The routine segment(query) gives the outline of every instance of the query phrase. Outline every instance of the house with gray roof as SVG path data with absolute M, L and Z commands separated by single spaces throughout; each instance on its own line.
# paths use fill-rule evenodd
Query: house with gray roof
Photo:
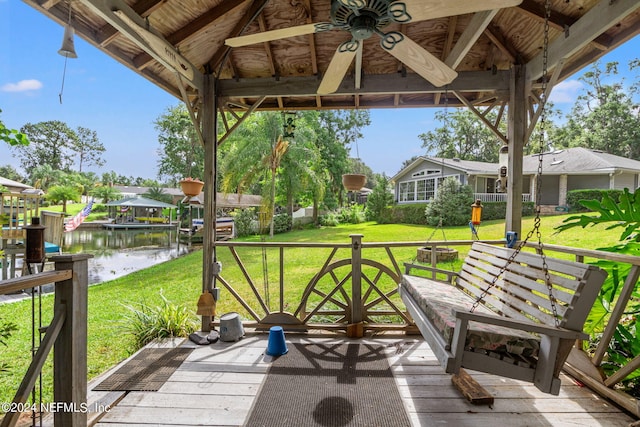
M 639 187 L 640 161 L 630 159 L 590 149 L 576 147 L 547 152 L 542 155 L 543 160 L 541 181 L 540 204 L 554 206 L 565 205 L 568 191 L 580 189 L 619 189 L 628 188 L 632 191 Z M 472 186 L 475 198 L 485 201 L 506 201 L 506 194 L 496 192 L 499 164 L 492 163 L 421 156 L 390 179 L 394 185 L 396 203 L 402 204 L 427 202 L 433 199 L 441 182 L 448 177 L 455 177 L 463 184 Z M 523 160 L 523 201 L 535 201 L 539 154 L 525 156 Z

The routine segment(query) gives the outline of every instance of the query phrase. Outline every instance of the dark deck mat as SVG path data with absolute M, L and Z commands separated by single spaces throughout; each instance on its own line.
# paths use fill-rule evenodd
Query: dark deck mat
M 94 388 L 95 391 L 157 391 L 190 354 L 194 350 L 191 348 L 148 348 L 142 350 L 111 375 Z
M 253 427 L 262 426 L 383 426 L 388 427 L 411 426 L 384 351 L 385 346 L 360 344 L 289 344 L 289 352 L 273 362 L 245 425 Z

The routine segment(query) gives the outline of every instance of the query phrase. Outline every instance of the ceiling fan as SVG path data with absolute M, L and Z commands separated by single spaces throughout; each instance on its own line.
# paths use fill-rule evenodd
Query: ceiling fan
M 317 90 L 318 94 L 322 95 L 336 92 L 356 55 L 362 53 L 363 41 L 375 34 L 379 36 L 381 47 L 428 81 L 438 87 L 451 83 L 457 76 L 456 72 L 407 36 L 397 31 L 384 32 L 383 28 L 392 22 L 401 23 L 409 23 L 455 15 L 459 15 L 520 5 L 521 0 L 332 0 L 330 16 L 332 22 L 322 22 L 269 31 L 226 39 L 225 44 L 232 47 L 239 47 L 291 37 L 333 30 L 343 30 L 351 33 L 352 39 L 339 45 Z

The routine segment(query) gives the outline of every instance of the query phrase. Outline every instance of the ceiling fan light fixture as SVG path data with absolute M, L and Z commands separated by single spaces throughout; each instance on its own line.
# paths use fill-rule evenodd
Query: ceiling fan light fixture
M 364 40 L 370 38 L 374 33 L 376 28 L 377 22 L 376 18 L 371 16 L 367 14 L 354 15 L 350 21 L 351 30 L 350 30 L 353 37 L 358 40 Z

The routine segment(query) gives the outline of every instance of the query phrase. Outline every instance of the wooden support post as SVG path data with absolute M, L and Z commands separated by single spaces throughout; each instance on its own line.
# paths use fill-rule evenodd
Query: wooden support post
M 358 338 L 364 335 L 362 320 L 363 322 L 363 316 L 362 311 L 363 307 L 362 298 L 362 279 L 361 262 L 362 258 L 361 253 L 362 239 L 363 235 L 357 234 L 351 234 L 352 244 L 351 248 L 352 252 L 351 256 L 352 264 L 352 291 L 351 322 L 347 328 L 347 336 Z
M 527 107 L 526 103 L 527 97 L 526 86 L 526 67 L 522 65 L 514 65 L 511 70 L 510 95 L 508 114 L 508 148 L 509 152 L 508 163 L 508 181 L 505 232 L 514 231 L 521 237 L 523 168 L 523 148 L 526 142 L 525 137 L 527 130 Z
M 63 410 L 54 413 L 54 426 L 85 427 L 87 424 L 87 413 L 83 408 L 87 401 L 87 318 L 88 296 L 88 259 L 94 256 L 86 254 L 75 255 L 60 255 L 52 257 L 56 270 L 69 270 L 73 272 L 72 278 L 55 284 L 55 307 L 65 306 L 65 321 L 55 344 L 53 353 L 54 381 L 54 402 L 63 405 L 69 405 Z
M 202 133 L 204 141 L 204 218 L 205 224 L 203 238 L 203 267 L 202 288 L 203 292 L 210 292 L 215 285 L 215 279 L 213 262 L 217 260 L 215 244 L 216 238 L 216 192 L 215 183 L 217 146 L 216 133 L 216 110 L 215 77 L 211 75 L 204 75 L 203 109 L 202 116 Z M 201 330 L 205 332 L 211 332 L 212 316 L 202 316 Z

